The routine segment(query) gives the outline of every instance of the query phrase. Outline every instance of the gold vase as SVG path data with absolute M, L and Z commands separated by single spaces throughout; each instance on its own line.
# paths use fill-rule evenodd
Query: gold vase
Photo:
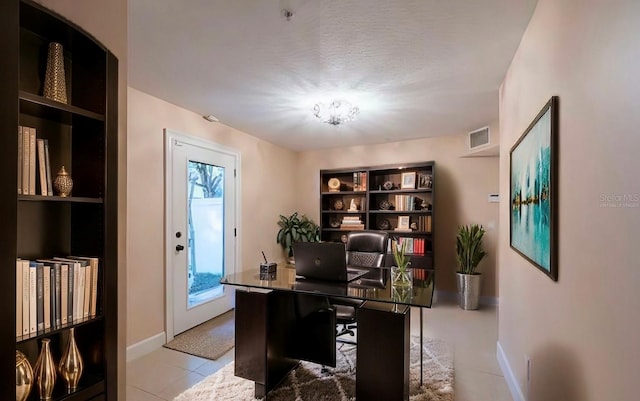
M 22 401 L 26 400 L 30 393 L 33 383 L 33 371 L 29 362 L 23 353 L 17 350 L 16 351 L 16 401 Z
M 72 390 L 76 389 L 83 372 L 83 361 L 75 340 L 75 329 L 71 328 L 69 331 L 69 339 L 65 350 L 62 356 L 58 367 L 58 371 L 66 383 L 67 389 Z
M 45 400 L 51 399 L 56 379 L 56 369 L 50 347 L 50 339 L 44 338 L 46 339 L 42 339 L 42 347 L 34 368 L 34 375 L 40 399 Z
M 62 103 L 67 103 L 66 85 L 64 65 L 64 60 L 63 47 L 60 43 L 52 42 L 49 45 L 47 63 L 45 75 L 44 90 L 43 97 Z
M 73 187 L 73 181 L 63 165 L 58 173 L 56 178 L 53 184 L 55 189 L 60 197 L 66 197 L 70 194 Z

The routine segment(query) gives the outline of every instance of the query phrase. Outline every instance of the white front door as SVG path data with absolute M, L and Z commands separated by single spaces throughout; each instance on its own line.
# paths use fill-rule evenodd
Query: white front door
M 165 130 L 167 153 L 166 170 L 167 231 L 166 235 L 167 263 L 167 340 L 178 334 L 225 312 L 233 308 L 233 297 L 229 288 L 219 284 L 220 277 L 235 272 L 236 254 L 236 178 L 238 155 L 209 142 L 185 136 Z

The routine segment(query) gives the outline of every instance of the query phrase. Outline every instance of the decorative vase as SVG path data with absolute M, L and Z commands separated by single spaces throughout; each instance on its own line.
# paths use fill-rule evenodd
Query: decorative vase
M 17 350 L 16 351 L 16 401 L 22 401 L 26 400 L 30 393 L 33 383 L 33 371 L 31 366 L 29 362 L 23 353 Z
M 411 287 L 413 283 L 413 274 L 412 269 L 405 267 L 391 266 L 391 281 L 393 286 L 402 286 Z
M 53 184 L 59 196 L 66 197 L 70 194 L 73 187 L 73 181 L 63 165 L 58 173 L 56 178 Z
M 75 328 L 71 328 L 69 331 L 69 339 L 65 350 L 59 363 L 58 371 L 66 383 L 67 385 L 67 389 L 71 390 L 76 389 L 83 372 L 83 361 L 75 340 Z
M 42 345 L 41 350 L 35 365 L 34 371 L 34 375 L 40 399 L 45 400 L 51 399 L 56 379 L 56 369 L 50 347 L 50 339 L 44 338 L 41 343 Z
M 391 295 L 392 301 L 402 303 L 407 303 L 411 301 L 413 290 L 412 286 L 400 286 L 392 285 L 391 290 Z
M 477 273 L 473 274 L 468 274 L 456 273 L 457 277 L 457 283 L 459 306 L 465 310 L 474 310 L 478 309 L 481 285 L 481 274 Z
M 45 75 L 44 90 L 43 94 L 45 98 L 67 104 L 66 82 L 65 79 L 64 60 L 63 47 L 60 43 L 52 42 L 49 45 L 47 63 Z

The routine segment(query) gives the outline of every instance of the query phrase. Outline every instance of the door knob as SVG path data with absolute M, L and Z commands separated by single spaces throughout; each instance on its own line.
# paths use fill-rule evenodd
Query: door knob
M 184 250 L 184 246 L 182 245 L 176 245 L 175 249 L 179 252 L 179 251 L 183 251 Z

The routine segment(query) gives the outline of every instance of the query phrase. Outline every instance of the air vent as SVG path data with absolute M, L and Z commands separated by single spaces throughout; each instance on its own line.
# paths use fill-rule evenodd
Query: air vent
M 477 130 L 473 131 L 469 133 L 469 149 L 472 150 L 489 144 L 490 138 L 489 127 L 484 127 Z

